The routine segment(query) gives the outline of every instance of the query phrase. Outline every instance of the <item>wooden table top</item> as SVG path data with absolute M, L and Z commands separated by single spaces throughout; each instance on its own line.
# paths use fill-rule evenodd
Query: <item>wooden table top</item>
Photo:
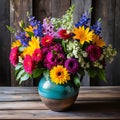
M 74 105 L 68 110 L 64 112 L 55 112 L 48 109 L 41 101 L 37 91 L 37 87 L 0 87 L 0 119 L 25 119 L 35 119 L 33 120 L 40 119 L 73 119 L 100 119 L 120 119 L 120 86 L 116 86 L 112 87 L 113 86 L 109 86 L 107 87 L 81 87 L 80 90 L 78 97 Z

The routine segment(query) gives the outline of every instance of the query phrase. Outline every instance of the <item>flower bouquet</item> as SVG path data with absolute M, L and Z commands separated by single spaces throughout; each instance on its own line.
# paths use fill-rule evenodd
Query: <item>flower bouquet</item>
M 34 16 L 27 15 L 29 21 L 28 26 L 25 26 L 24 22 L 20 20 L 19 24 L 21 31 L 14 30 L 14 29 L 8 26 L 8 29 L 15 34 L 15 40 L 12 44 L 10 54 L 10 60 L 11 64 L 15 67 L 16 75 L 16 80 L 19 80 L 20 85 L 24 81 L 30 78 L 34 78 L 42 76 L 47 80 L 49 79 L 53 84 L 58 85 L 65 85 L 71 81 L 78 89 L 80 85 L 80 76 L 84 76 L 86 71 L 90 77 L 99 77 L 100 79 L 105 81 L 105 67 L 107 62 L 112 62 L 114 57 L 116 54 L 116 50 L 112 48 L 112 46 L 106 44 L 101 35 L 101 21 L 99 18 L 95 24 L 90 25 L 91 18 L 89 17 L 91 10 L 89 10 L 82 14 L 81 18 L 80 18 L 79 22 L 73 25 L 73 21 L 74 17 L 73 18 L 74 5 L 72 5 L 61 18 L 51 18 L 53 17 L 44 18 L 43 22 L 37 21 Z

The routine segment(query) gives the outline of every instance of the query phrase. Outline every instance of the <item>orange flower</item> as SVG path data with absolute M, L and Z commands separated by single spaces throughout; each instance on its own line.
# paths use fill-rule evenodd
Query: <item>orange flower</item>
M 96 45 L 96 46 L 103 47 L 106 45 L 103 39 L 101 38 L 99 37 L 101 36 L 99 36 L 95 34 L 94 33 L 92 43 Z
M 89 30 L 91 29 L 87 27 L 86 29 L 83 25 L 82 27 L 77 28 L 75 27 L 73 31 L 74 35 L 75 34 L 73 38 L 81 41 L 79 42 L 82 44 L 84 44 L 84 42 L 88 42 L 92 41 L 93 33 L 94 32 Z

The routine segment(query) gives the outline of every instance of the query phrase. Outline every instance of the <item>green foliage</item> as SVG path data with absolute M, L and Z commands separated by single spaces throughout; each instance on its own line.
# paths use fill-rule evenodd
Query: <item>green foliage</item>
M 19 26 L 22 28 L 26 27 L 25 26 L 25 24 L 23 20 L 22 19 L 19 23 Z
M 19 80 L 19 84 L 20 84 L 24 81 L 29 79 L 30 77 L 30 75 L 24 71 L 23 66 L 23 64 L 22 63 L 18 63 L 15 68 L 16 81 L 17 80 Z
M 6 25 L 7 29 L 12 33 L 16 33 L 16 30 L 10 26 Z
M 32 32 L 27 32 L 27 33 L 30 37 L 35 35 L 34 34 L 33 32 Z
M 87 70 L 88 73 L 91 78 L 97 77 L 101 80 L 105 81 L 106 83 L 105 70 L 103 69 L 91 69 Z
M 36 78 L 40 76 L 45 69 L 43 68 L 38 68 L 34 70 L 33 73 L 33 78 Z
M 43 75 L 46 79 L 47 81 L 49 78 L 49 71 L 50 70 L 46 69 L 43 71 Z
M 74 78 L 73 81 L 74 79 L 74 84 L 78 87 L 80 87 L 80 78 L 76 75 L 72 78 Z
M 54 18 L 53 17 L 52 22 L 56 29 L 63 27 L 61 28 L 65 29 L 70 30 L 73 28 L 73 13 L 75 6 L 76 5 L 72 5 L 66 12 L 62 17 L 63 18 Z
M 62 40 L 62 45 L 65 52 L 66 53 L 67 53 L 66 48 L 65 40 Z
M 96 76 L 97 72 L 97 70 L 95 69 L 88 69 L 87 71 L 90 77 L 93 78 Z
M 98 73 L 98 77 L 105 82 L 106 82 L 105 71 L 106 70 L 100 69 L 99 68 L 97 75 Z

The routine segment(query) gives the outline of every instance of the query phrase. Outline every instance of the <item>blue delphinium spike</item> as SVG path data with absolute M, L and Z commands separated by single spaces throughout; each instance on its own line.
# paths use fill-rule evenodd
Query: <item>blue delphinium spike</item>
M 100 34 L 102 29 L 101 24 L 101 19 L 98 19 L 96 23 L 92 26 L 91 25 L 91 30 L 94 30 L 94 33 L 99 35 Z
M 34 34 L 35 34 L 35 36 L 39 36 L 42 37 L 43 36 L 42 29 L 43 29 L 42 24 L 40 23 L 40 21 L 35 20 L 35 17 L 34 16 L 31 16 L 29 17 L 29 22 L 32 27 L 36 27 L 36 29 L 34 29 Z M 36 26 L 37 26 L 37 27 Z
M 16 36 L 17 41 L 19 39 L 23 46 L 26 46 L 24 47 L 28 46 L 28 45 L 29 37 L 28 39 L 25 35 L 25 32 L 20 32 L 19 35 Z
M 38 27 L 35 29 L 34 28 L 34 32 L 35 36 L 38 36 L 43 37 L 42 29 L 43 29 L 42 25 L 40 24 L 36 26 Z
M 77 27 L 82 26 L 87 27 L 89 22 L 90 22 L 90 17 L 89 16 L 91 11 L 90 10 L 86 11 L 86 12 L 82 14 L 82 16 L 80 20 L 76 25 L 75 23 L 75 27 Z

